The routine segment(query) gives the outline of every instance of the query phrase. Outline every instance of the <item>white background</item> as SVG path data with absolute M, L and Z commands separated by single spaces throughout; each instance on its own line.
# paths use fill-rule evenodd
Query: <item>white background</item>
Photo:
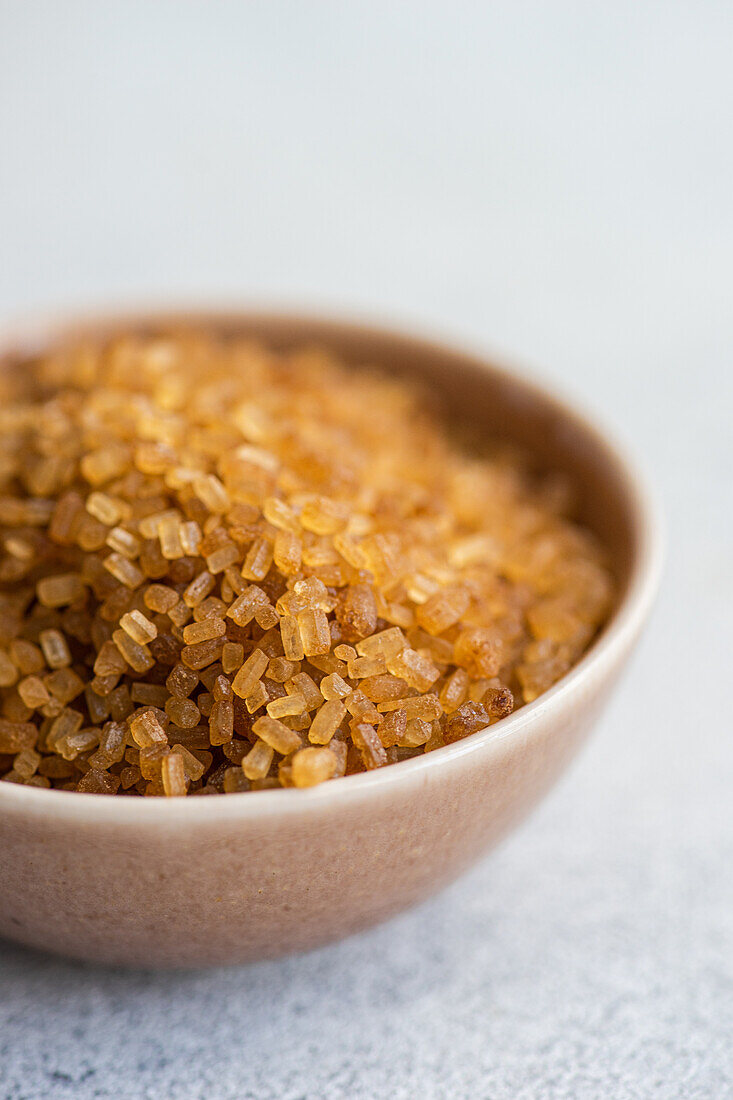
M 271 1098 L 275 1100 L 405 1098 L 724 1100 L 733 1095 L 733 725 L 731 718 L 733 314 L 733 9 L 725 2 L 321 2 L 91 2 L 0 0 L 0 319 L 36 310 L 181 300 L 304 306 L 372 317 L 506 353 L 580 400 L 630 444 L 651 474 L 667 516 L 669 559 L 657 612 L 634 664 L 582 759 L 531 820 L 496 853 L 443 896 L 371 933 L 304 957 L 237 970 L 175 975 L 105 972 L 0 944 L 0 1095 L 22 1100 L 51 1097 Z

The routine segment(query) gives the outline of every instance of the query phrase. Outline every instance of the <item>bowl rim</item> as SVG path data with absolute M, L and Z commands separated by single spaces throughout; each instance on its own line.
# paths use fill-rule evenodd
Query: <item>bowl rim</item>
M 573 424 L 599 448 L 618 478 L 632 533 L 632 559 L 625 590 L 609 619 L 579 661 L 550 689 L 499 722 L 460 741 L 387 767 L 340 778 L 308 789 L 283 788 L 196 798 L 134 798 L 37 788 L 0 781 L 0 812 L 22 812 L 35 818 L 117 825 L 193 826 L 225 819 L 241 821 L 332 809 L 377 795 L 387 787 L 424 781 L 434 770 L 482 752 L 488 745 L 520 738 L 546 711 L 558 709 L 604 666 L 613 666 L 633 643 L 651 608 L 659 584 L 663 559 L 663 527 L 660 509 L 645 477 L 625 446 L 577 402 L 507 362 L 505 356 L 498 364 L 487 351 L 441 336 L 413 334 L 406 329 L 332 313 L 199 306 L 191 308 L 131 309 L 60 313 L 2 324 L 0 331 L 0 358 L 24 347 L 45 347 L 50 340 L 78 331 L 152 325 L 282 325 L 284 329 L 306 327 L 409 346 L 416 353 L 442 354 L 459 358 L 523 392 Z

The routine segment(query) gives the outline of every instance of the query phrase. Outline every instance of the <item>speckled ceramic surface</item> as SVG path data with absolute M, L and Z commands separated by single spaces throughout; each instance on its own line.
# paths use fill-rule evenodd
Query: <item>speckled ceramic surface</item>
M 187 800 L 147 800 L 40 790 L 0 782 L 0 934 L 36 946 L 84 958 L 123 964 L 183 966 L 246 961 L 310 947 L 382 920 L 452 880 L 522 817 L 550 786 L 586 734 L 637 637 L 654 596 L 659 562 L 657 524 L 642 487 L 622 457 L 583 419 L 539 389 L 472 356 L 407 337 L 358 326 L 287 317 L 207 313 L 192 321 L 255 334 L 280 344 L 319 342 L 333 347 L 348 361 L 369 361 L 422 378 L 440 390 L 447 412 L 531 446 L 541 459 L 572 472 L 581 489 L 585 519 L 611 546 L 620 584 L 620 599 L 609 624 L 581 662 L 550 691 L 487 731 L 422 757 L 304 791 L 290 789 Z M 127 317 L 71 325 L 36 324 L 6 335 L 3 344 L 8 353 L 43 344 L 57 332 L 152 326 L 161 318 Z

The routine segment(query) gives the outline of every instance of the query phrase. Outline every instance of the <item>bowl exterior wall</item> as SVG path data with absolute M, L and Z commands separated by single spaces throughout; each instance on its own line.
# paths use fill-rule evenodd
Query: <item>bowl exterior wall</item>
M 193 814 L 189 824 L 114 823 L 96 820 L 91 804 L 86 820 L 61 820 L 28 812 L 22 805 L 6 807 L 0 819 L 0 935 L 40 948 L 110 964 L 153 966 L 193 966 L 244 962 L 314 947 L 376 923 L 421 900 L 453 880 L 522 818 L 553 783 L 587 732 L 617 670 L 610 666 L 592 682 L 584 681 L 558 705 L 528 713 L 525 727 L 505 737 L 499 724 L 494 735 L 460 756 L 434 760 L 432 767 L 401 773 L 398 766 L 389 782 L 364 786 L 334 806 L 302 792 L 302 807 L 284 814 L 206 821 Z M 257 801 L 258 794 L 222 797 Z

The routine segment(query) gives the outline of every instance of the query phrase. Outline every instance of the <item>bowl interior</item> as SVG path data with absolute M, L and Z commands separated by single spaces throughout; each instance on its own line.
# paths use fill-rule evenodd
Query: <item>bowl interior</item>
M 284 315 L 202 312 L 117 315 L 79 323 L 37 323 L 5 336 L 0 366 L 10 367 L 54 344 L 85 337 L 105 337 L 132 331 L 159 333 L 188 327 L 256 338 L 278 348 L 318 344 L 333 350 L 345 363 L 374 366 L 421 380 L 437 395 L 445 415 L 459 425 L 517 443 L 534 455 L 541 467 L 569 473 L 577 490 L 579 517 L 608 547 L 618 586 L 616 605 L 609 620 L 582 660 L 547 693 L 501 722 L 506 736 L 538 707 L 544 708 L 572 678 L 574 682 L 602 648 L 625 635 L 635 635 L 644 618 L 655 589 L 659 562 L 658 530 L 652 506 L 637 476 L 611 443 L 586 419 L 542 388 L 479 357 L 434 342 L 359 324 Z M 349 779 L 350 788 L 394 781 L 398 775 L 476 749 L 488 731 L 429 755 Z M 293 791 L 267 791 L 256 799 L 231 796 L 223 800 L 232 809 L 235 803 L 262 812 L 266 805 L 281 807 Z M 107 803 L 110 812 L 119 799 L 64 793 L 63 805 Z M 17 787 L 7 795 L 48 806 L 47 792 Z M 319 800 L 335 797 L 342 784 L 326 784 L 305 794 Z M 199 811 L 209 813 L 221 799 L 198 799 Z M 159 811 L 161 802 L 173 813 L 175 800 L 156 800 L 151 812 Z

